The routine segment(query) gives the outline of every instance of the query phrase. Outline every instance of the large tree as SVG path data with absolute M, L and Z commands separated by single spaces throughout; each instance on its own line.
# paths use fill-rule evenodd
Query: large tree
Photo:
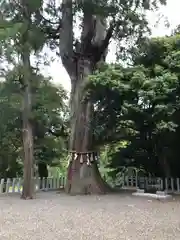
M 20 0 L 16 1 L 8 0 L 4 0 L 0 2 L 0 25 L 1 29 L 0 34 L 0 39 L 1 43 L 0 47 L 1 54 L 8 63 L 14 66 L 18 66 L 17 70 L 18 72 L 19 81 L 21 84 L 23 97 L 22 100 L 22 133 L 24 156 L 24 176 L 22 198 L 25 199 L 29 199 L 33 198 L 34 186 L 34 142 L 32 124 L 32 93 L 31 89 L 32 87 L 33 69 L 31 60 L 30 58 L 33 53 L 36 57 L 43 46 L 44 42 L 44 34 L 40 30 L 39 26 L 41 22 L 41 18 L 39 18 L 39 12 L 42 6 L 43 2 L 40 0 L 34 1 Z
M 159 3 L 163 4 L 167 1 L 154 1 L 148 0 L 144 1 L 132 0 L 125 1 L 89 0 L 80 0 L 76 1 L 70 0 L 62 0 L 61 7 L 60 40 L 60 54 L 62 62 L 70 77 L 72 90 L 71 91 L 71 131 L 69 149 L 71 154 L 68 171 L 66 191 L 73 194 L 98 193 L 106 192 L 107 186 L 102 180 L 95 161 L 97 149 L 93 145 L 93 132 L 91 126 L 91 121 L 93 117 L 93 105 L 90 99 L 84 101 L 84 88 L 88 80 L 88 76 L 92 74 L 97 67 L 98 63 L 105 60 L 110 40 L 114 38 L 118 41 L 118 47 L 121 51 L 121 56 L 124 50 L 129 50 L 130 47 L 142 38 L 143 34 L 147 29 L 148 24 L 145 14 L 145 10 L 156 8 Z M 80 37 L 75 40 L 75 33 L 78 22 L 81 30 Z

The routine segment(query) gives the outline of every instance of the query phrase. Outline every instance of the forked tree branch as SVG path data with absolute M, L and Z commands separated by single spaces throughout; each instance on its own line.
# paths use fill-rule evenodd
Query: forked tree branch
M 105 38 L 102 42 L 101 46 L 99 48 L 99 52 L 98 50 L 99 57 L 98 55 L 99 60 L 100 60 L 102 56 L 105 52 L 108 47 L 108 46 L 110 42 L 110 40 L 112 37 L 114 29 L 114 25 L 115 24 L 111 23 L 109 29 L 108 28 L 106 36 Z

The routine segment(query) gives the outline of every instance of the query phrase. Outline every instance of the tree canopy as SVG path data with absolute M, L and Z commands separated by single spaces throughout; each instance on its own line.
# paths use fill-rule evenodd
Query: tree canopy
M 66 102 L 67 96 L 65 91 L 62 86 L 56 86 L 51 83 L 50 80 L 45 78 L 41 75 L 34 76 L 33 97 L 33 104 L 32 121 L 34 137 L 34 141 L 35 159 L 37 164 L 42 162 L 49 165 L 53 165 L 54 164 L 59 165 L 64 156 L 64 152 L 67 147 L 68 121 L 68 108 Z M 1 82 L 0 95 L 0 103 L 1 107 L 0 122 L 1 145 L 0 158 L 1 165 L 0 170 L 1 175 L 0 176 L 2 178 L 22 176 L 23 155 L 21 130 L 22 128 L 22 109 L 21 105 L 22 91 L 19 82 L 16 80 L 15 69 L 9 72 L 4 82 Z
M 139 168 L 143 167 L 148 172 L 157 176 L 179 176 L 179 152 L 178 148 L 179 132 L 179 110 L 180 106 L 179 95 L 179 86 L 180 74 L 179 61 L 180 37 L 178 33 L 172 36 L 167 37 L 148 39 L 137 50 L 134 56 L 133 66 L 128 67 L 123 67 L 119 65 L 110 65 L 104 66 L 92 76 L 89 85 L 90 90 L 87 96 L 92 98 L 96 107 L 96 112 L 94 122 L 96 131 L 95 132 L 97 139 L 101 139 L 101 143 L 105 143 L 113 146 L 109 152 L 109 156 L 112 160 L 110 166 L 114 168 L 118 171 L 123 166 L 133 166 Z M 125 148 L 120 142 L 125 142 Z

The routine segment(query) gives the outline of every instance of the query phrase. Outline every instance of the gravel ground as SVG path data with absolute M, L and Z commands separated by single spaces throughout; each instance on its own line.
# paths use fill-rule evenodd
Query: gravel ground
M 133 197 L 129 194 L 110 195 L 100 196 L 68 196 L 62 193 L 58 194 L 51 192 L 39 193 L 34 200 L 21 200 L 18 195 L 4 196 L 0 196 L 0 240 L 58 240 L 108 240 L 106 239 L 116 240 L 180 240 L 180 201 L 176 199 L 169 202 L 161 202 L 157 200 L 149 200 L 142 198 Z

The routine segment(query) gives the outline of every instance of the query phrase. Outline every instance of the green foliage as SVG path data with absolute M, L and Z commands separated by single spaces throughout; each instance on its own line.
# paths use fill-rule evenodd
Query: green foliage
M 94 137 L 97 143 L 102 146 L 108 143 L 111 150 L 108 151 L 109 167 L 116 169 L 115 174 L 123 167 L 133 166 L 137 168 L 142 168 L 154 175 L 163 176 L 169 174 L 176 176 L 180 176 L 179 167 L 179 149 L 178 145 L 179 139 L 179 128 L 180 96 L 180 79 L 179 56 L 178 52 L 180 48 L 179 42 L 180 36 L 178 35 L 148 40 L 141 47 L 137 49 L 138 55 L 134 59 L 134 66 L 130 67 L 124 67 L 117 65 L 113 65 L 105 66 L 94 75 L 90 77 L 90 81 L 87 87 L 89 90 L 87 97 L 91 98 L 95 105 L 95 109 L 94 118 L 92 123 L 94 127 Z M 120 145 L 124 140 L 128 143 L 125 148 Z M 113 149 L 113 141 L 118 148 Z
M 66 144 L 68 121 L 66 124 L 66 120 L 68 113 L 68 109 L 65 102 L 66 98 L 67 98 L 65 90 L 60 86 L 54 86 L 48 79 L 44 79 L 42 75 L 34 75 L 33 98 L 33 110 L 32 121 L 34 133 L 34 146 L 36 163 L 43 162 L 49 165 L 56 164 L 60 165 L 60 159 L 64 157 L 64 152 L 66 148 Z M 7 74 L 6 81 L 1 83 L 0 88 L 0 107 L 1 111 L 0 118 L 0 157 L 0 177 L 10 176 L 11 178 L 22 174 L 22 155 L 23 157 L 21 134 L 22 134 L 21 127 L 21 101 L 22 95 L 20 85 L 16 78 L 16 68 Z
M 83 20 L 83 14 L 87 13 L 91 16 L 99 16 L 102 20 L 104 17 L 107 21 L 107 30 L 112 23 L 113 29 L 113 34 L 112 38 L 117 42 L 117 54 L 119 58 L 127 60 L 127 52 L 131 51 L 134 46 L 144 40 L 144 36 L 150 33 L 147 17 L 146 15 L 147 11 L 154 11 L 158 9 L 162 5 L 166 5 L 166 0 L 148 0 L 144 1 L 134 0 L 115 0 L 76 0 L 78 1 L 72 1 L 73 10 L 72 8 L 73 18 L 73 29 L 74 44 L 79 38 L 79 32 L 77 35 L 76 29 L 82 30 Z M 62 3 L 54 0 L 52 1 L 44 1 L 44 7 L 41 13 L 42 18 L 39 26 L 45 34 L 47 43 L 53 48 L 56 48 L 59 44 L 59 29 L 61 25 L 61 15 Z

